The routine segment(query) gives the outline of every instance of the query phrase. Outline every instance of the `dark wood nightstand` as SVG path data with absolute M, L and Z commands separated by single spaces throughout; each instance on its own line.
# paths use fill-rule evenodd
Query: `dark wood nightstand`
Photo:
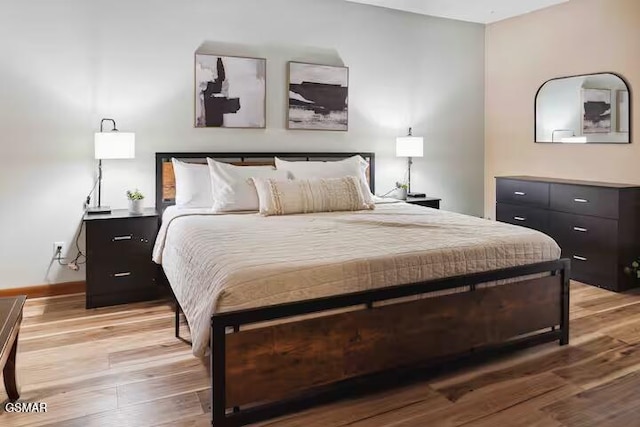
M 87 264 L 86 309 L 154 299 L 160 294 L 156 282 L 158 274 L 157 265 L 152 262 L 152 252 L 159 226 L 159 216 L 155 209 L 146 209 L 142 215 L 132 215 L 126 210 L 115 210 L 110 214 L 85 215 Z
M 413 198 L 409 197 L 406 200 L 407 203 L 414 204 L 422 206 L 436 209 L 440 209 L 440 203 L 441 199 L 432 197 L 417 197 Z

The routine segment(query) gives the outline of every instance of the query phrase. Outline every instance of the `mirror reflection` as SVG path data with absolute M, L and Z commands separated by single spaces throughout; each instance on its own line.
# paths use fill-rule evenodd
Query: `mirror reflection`
M 556 143 L 630 143 L 630 99 L 628 86 L 621 77 L 608 73 L 561 78 L 550 80 L 540 87 L 536 100 L 535 142 Z

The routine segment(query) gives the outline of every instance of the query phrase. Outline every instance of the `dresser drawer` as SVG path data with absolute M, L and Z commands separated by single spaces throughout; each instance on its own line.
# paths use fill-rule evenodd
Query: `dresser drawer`
M 618 220 L 555 212 L 549 212 L 549 232 L 556 240 L 561 247 L 569 246 L 578 250 L 587 250 L 593 253 L 608 254 L 612 254 L 616 253 L 618 245 Z
M 619 193 L 617 189 L 561 184 L 551 184 L 550 195 L 550 206 L 552 210 L 614 219 L 618 218 Z
M 520 204 L 543 208 L 547 208 L 549 204 L 549 184 L 540 182 L 525 181 L 497 178 L 497 202 L 513 204 Z
M 90 222 L 87 226 L 87 253 L 88 257 L 117 256 L 132 256 L 145 255 L 149 256 L 153 247 L 158 228 L 158 219 L 154 217 L 143 217 L 134 219 L 115 219 L 107 221 L 100 221 Z
M 548 213 L 546 210 L 523 206 L 513 205 L 502 203 L 498 203 L 496 207 L 496 219 L 499 221 L 531 228 L 539 231 L 546 232 L 548 228 Z
M 567 249 L 563 248 L 562 257 L 571 259 L 571 278 L 585 283 L 593 284 L 610 289 L 617 289 L 617 262 L 614 254 L 588 250 L 584 250 L 580 248 L 574 248 L 570 245 Z

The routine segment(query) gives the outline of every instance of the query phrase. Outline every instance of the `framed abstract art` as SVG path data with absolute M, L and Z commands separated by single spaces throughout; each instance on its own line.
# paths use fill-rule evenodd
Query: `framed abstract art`
M 348 131 L 348 67 L 333 66 L 295 62 L 289 62 L 288 73 L 288 100 L 287 129 Z
M 611 95 L 611 90 L 607 89 L 595 89 L 587 88 L 582 90 L 583 115 L 582 126 L 582 134 L 601 133 L 611 133 L 612 129 L 612 115 L 611 110 L 612 106 Z
M 266 59 L 202 54 L 195 54 L 195 126 L 201 128 L 207 127 L 228 128 L 266 128 Z

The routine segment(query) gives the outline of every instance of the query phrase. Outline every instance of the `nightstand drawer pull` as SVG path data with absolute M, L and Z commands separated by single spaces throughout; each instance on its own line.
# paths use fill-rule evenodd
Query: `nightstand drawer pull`
M 513 219 L 517 221 L 522 221 L 520 222 L 526 221 L 526 218 L 518 216 L 515 216 Z
M 590 202 L 586 199 L 580 198 L 573 198 L 574 202 L 581 203 L 588 203 Z
M 580 256 L 576 255 L 575 255 L 572 257 L 576 260 L 583 261 L 587 261 L 587 258 L 585 257 Z
M 133 236 L 134 235 L 128 235 L 124 236 L 116 236 L 112 238 L 112 241 L 116 242 L 117 241 L 123 241 L 132 240 Z
M 126 277 L 131 276 L 132 273 L 130 272 L 124 272 L 120 273 L 116 273 L 112 275 L 117 278 L 123 277 Z
M 516 195 L 519 196 L 525 196 L 526 194 L 525 192 L 517 191 L 513 193 Z
M 589 230 L 588 229 L 581 227 L 573 227 L 573 230 L 579 232 L 585 233 Z

